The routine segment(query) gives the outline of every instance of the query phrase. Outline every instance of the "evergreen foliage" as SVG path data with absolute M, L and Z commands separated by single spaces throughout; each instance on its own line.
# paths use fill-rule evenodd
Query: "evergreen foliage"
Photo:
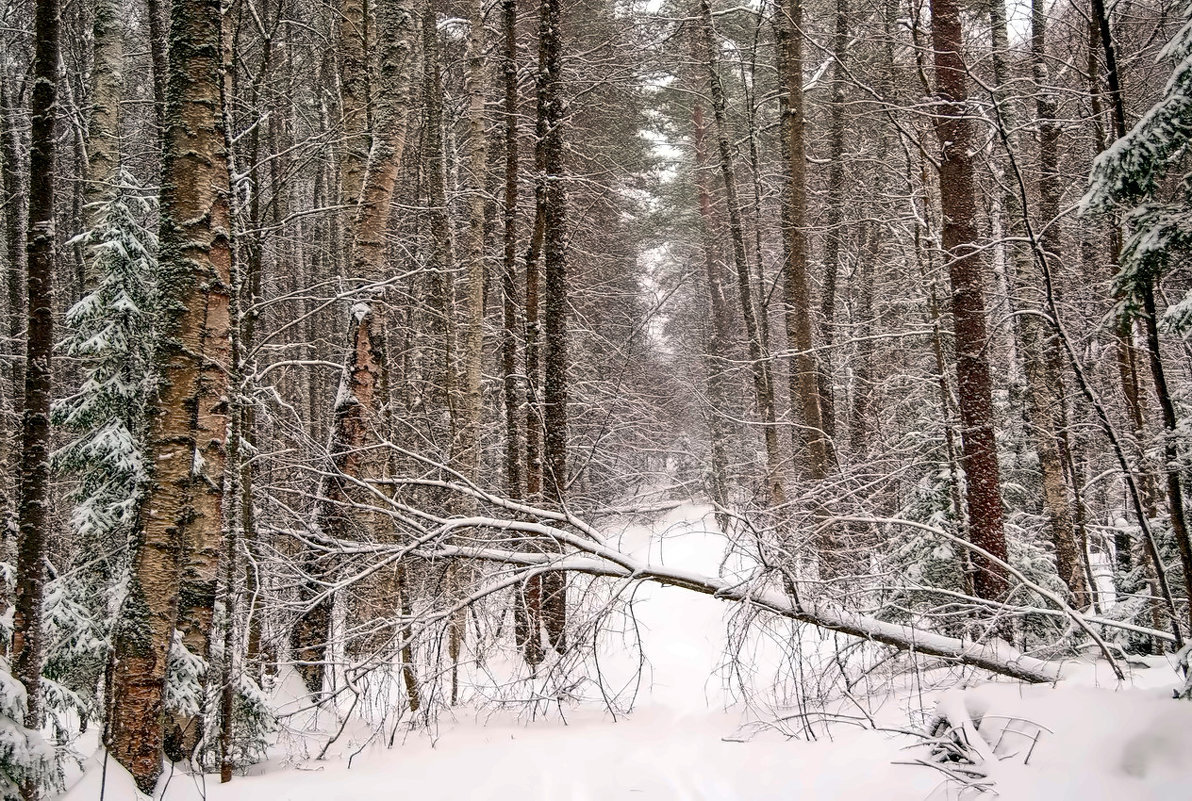
M 152 388 L 152 362 L 154 319 L 155 236 L 145 224 L 154 202 L 140 192 L 130 174 L 121 171 L 116 195 L 98 211 L 98 226 L 71 241 L 85 245 L 98 285 L 67 312 L 66 321 L 72 331 L 60 346 L 68 355 L 82 359 L 86 365 L 83 381 L 75 393 L 54 405 L 55 422 L 77 435 L 54 455 L 59 469 L 78 476 L 72 524 L 86 553 L 100 556 L 108 576 L 114 575 L 112 555 L 122 553 L 135 523 L 137 503 L 146 474 L 141 454 L 145 405 Z
M 119 607 L 127 577 L 128 546 L 136 524 L 137 505 L 146 476 L 142 455 L 146 401 L 152 389 L 151 361 L 154 325 L 155 238 L 147 224 L 155 203 L 139 189 L 131 175 L 122 170 L 114 196 L 95 211 L 96 226 L 71 240 L 84 245 L 95 287 L 66 312 L 69 333 L 58 348 L 85 364 L 79 389 L 53 406 L 54 422 L 76 436 L 53 455 L 57 469 L 78 479 L 71 496 L 74 503 L 71 521 L 79 547 L 70 571 L 47 585 L 44 625 L 48 636 L 43 676 L 56 691 L 47 693 L 47 708 L 57 721 L 73 710 L 83 719 L 100 716 L 98 691 L 111 648 L 111 623 Z
M 1123 210 L 1128 234 L 1120 258 L 1121 269 L 1117 277 L 1118 289 L 1124 292 L 1126 314 L 1136 314 L 1140 306 L 1138 292 L 1143 283 L 1160 277 L 1178 256 L 1192 251 L 1192 166 L 1189 162 L 1189 148 L 1192 143 L 1192 3 L 1183 12 L 1191 18 L 1160 53 L 1160 58 L 1173 64 L 1173 72 L 1159 99 L 1126 136 L 1113 144 L 1095 160 L 1082 206 L 1084 212 Z M 1192 293 L 1168 310 L 1167 322 L 1179 331 L 1186 331 L 1192 323 Z
M 12 675 L 7 657 L 0 657 L 0 801 L 17 801 L 22 798 L 19 787 L 28 782 L 33 782 L 45 792 L 56 792 L 62 790 L 62 774 L 56 750 L 39 733 L 24 726 L 26 710 L 26 690 Z

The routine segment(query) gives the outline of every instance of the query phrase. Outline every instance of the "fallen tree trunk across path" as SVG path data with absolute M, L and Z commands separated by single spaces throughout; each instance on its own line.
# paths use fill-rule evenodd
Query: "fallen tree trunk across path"
M 629 557 L 619 554 L 616 562 L 591 554 L 575 554 L 561 557 L 551 554 L 527 554 L 488 548 L 446 546 L 420 552 L 427 557 L 480 559 L 547 570 L 650 582 L 687 589 L 730 602 L 746 603 L 779 616 L 919 654 L 944 658 L 1031 683 L 1051 683 L 1062 677 L 1060 663 L 1027 656 L 1001 641 L 985 643 L 950 637 L 909 626 L 883 621 L 822 602 L 803 602 L 771 587 L 758 587 L 754 581 L 731 582 L 718 577 L 651 564 L 635 564 Z M 503 521 L 491 520 L 484 525 L 498 524 Z M 478 520 L 472 519 L 468 525 L 476 525 Z

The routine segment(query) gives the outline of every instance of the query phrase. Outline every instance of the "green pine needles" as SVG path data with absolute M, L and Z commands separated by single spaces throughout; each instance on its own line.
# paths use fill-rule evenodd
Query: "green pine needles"
M 1192 252 L 1192 162 L 1188 155 L 1192 142 L 1192 3 L 1184 12 L 1190 19 L 1159 55 L 1175 67 L 1161 97 L 1125 137 L 1114 143 L 1093 162 L 1089 188 L 1081 203 L 1081 213 L 1123 211 L 1127 236 L 1123 244 L 1116 287 L 1123 297 L 1122 313 L 1132 318 L 1141 308 L 1141 287 L 1160 278 L 1178 257 Z M 1166 324 L 1177 332 L 1186 333 L 1192 323 L 1192 293 L 1167 311 Z

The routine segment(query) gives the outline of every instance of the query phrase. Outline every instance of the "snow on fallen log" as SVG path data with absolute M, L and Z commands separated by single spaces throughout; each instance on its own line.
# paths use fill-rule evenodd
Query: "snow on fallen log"
M 654 583 L 682 588 L 730 602 L 747 603 L 779 616 L 919 654 L 945 658 L 1031 683 L 1057 682 L 1061 675 L 1060 663 L 1027 656 L 1001 641 L 983 643 L 934 633 L 910 626 L 883 621 L 824 602 L 802 601 L 771 587 L 758 586 L 755 581 L 735 581 L 691 571 L 644 563 L 601 543 L 595 543 L 549 526 L 488 518 L 463 518 L 449 521 L 446 528 L 496 527 L 550 535 L 583 552 L 566 555 L 525 553 L 494 548 L 447 545 L 418 551 L 427 558 L 457 558 L 478 559 L 531 568 L 536 572 L 560 571 Z

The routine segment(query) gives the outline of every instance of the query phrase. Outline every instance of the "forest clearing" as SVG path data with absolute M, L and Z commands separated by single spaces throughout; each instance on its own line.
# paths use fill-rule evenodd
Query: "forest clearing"
M 0 801 L 118 799 L 535 798 L 1028 800 L 1183 799 L 1192 792 L 1192 543 L 1186 499 L 1192 488 L 1192 0 L 244 0 L 0 0 L 0 344 Z

